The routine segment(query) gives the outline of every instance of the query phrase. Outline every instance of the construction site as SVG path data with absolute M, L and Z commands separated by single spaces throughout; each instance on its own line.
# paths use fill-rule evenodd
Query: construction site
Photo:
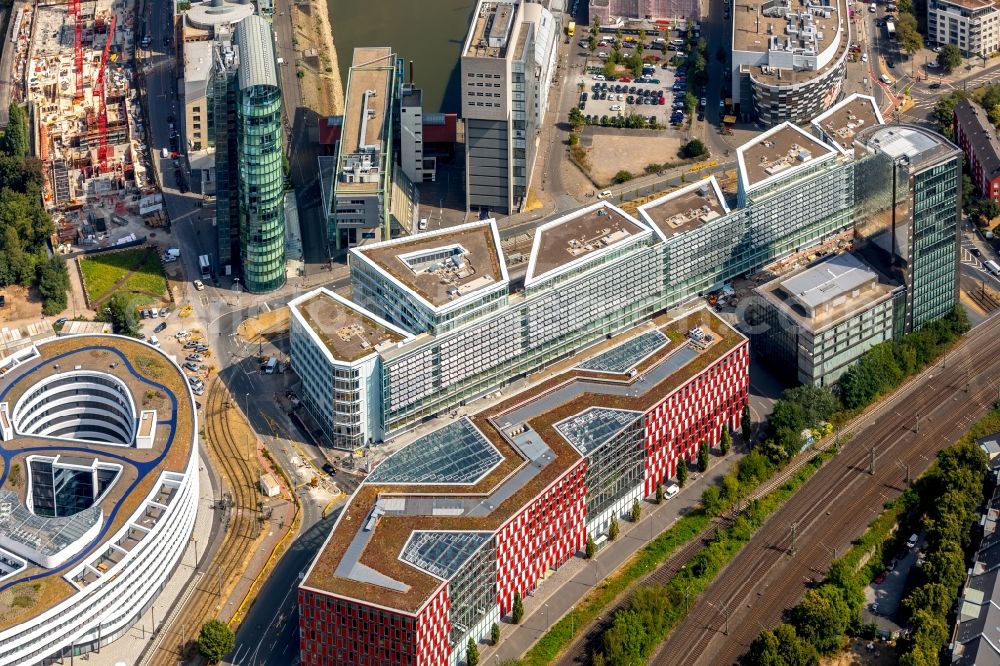
M 43 164 L 43 199 L 57 226 L 60 247 L 67 252 L 73 244 L 85 246 L 113 244 L 110 221 L 121 227 L 143 218 L 155 224 L 163 202 L 152 176 L 136 81 L 134 20 L 135 0 L 68 1 L 55 4 L 39 4 L 24 15 L 17 29 L 28 32 L 26 67 L 23 80 L 25 99 L 29 102 L 36 152 Z

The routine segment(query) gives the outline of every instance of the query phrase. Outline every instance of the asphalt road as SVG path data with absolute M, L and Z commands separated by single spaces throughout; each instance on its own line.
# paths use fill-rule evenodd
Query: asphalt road
M 732 664 L 761 630 L 779 624 L 783 615 L 827 571 L 835 549 L 842 554 L 879 511 L 884 503 L 902 493 L 906 470 L 915 478 L 931 464 L 935 452 L 953 443 L 993 404 L 997 395 L 996 377 L 1000 376 L 1000 356 L 980 353 L 995 346 L 1000 332 L 1000 319 L 992 317 L 969 333 L 947 356 L 845 430 L 853 436 L 838 455 L 821 468 L 788 503 L 776 512 L 693 605 L 690 613 L 661 646 L 649 663 L 663 663 L 664 655 L 679 664 Z M 791 548 L 790 524 L 797 525 L 794 553 Z M 874 474 L 868 473 L 872 449 L 875 453 Z

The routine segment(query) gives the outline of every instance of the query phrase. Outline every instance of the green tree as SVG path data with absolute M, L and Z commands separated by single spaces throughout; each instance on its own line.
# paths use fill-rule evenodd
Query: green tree
M 731 437 L 728 425 L 724 425 L 722 431 L 720 438 L 720 451 L 723 456 L 728 455 L 731 449 Z
M 936 122 L 938 131 L 950 139 L 954 139 L 953 122 L 953 114 L 954 108 L 959 100 L 968 97 L 964 91 L 959 90 L 951 93 L 950 95 L 939 98 L 935 104 L 933 116 Z
M 938 63 L 945 73 L 950 73 L 961 65 L 962 61 L 962 53 L 958 46 L 953 44 L 945 44 L 941 49 L 937 56 Z
M 658 483 L 656 489 L 656 503 L 661 504 L 664 499 L 664 494 L 663 487 L 662 483 Z
M 690 117 L 694 112 L 698 102 L 697 98 L 691 90 L 688 90 L 685 95 L 684 100 L 684 109 L 686 114 Z
M 523 618 L 524 610 L 523 601 L 519 592 L 517 590 L 514 596 L 512 608 L 512 620 L 514 624 L 519 624 Z
M 722 500 L 727 506 L 732 504 L 739 499 L 741 493 L 740 482 L 734 474 L 729 474 L 723 477 L 720 489 Z
M 832 654 L 838 650 L 843 642 L 846 630 L 852 618 L 852 614 L 839 589 L 832 585 L 825 584 L 819 588 L 807 591 L 801 602 L 791 612 L 791 623 L 796 629 L 796 634 L 809 641 L 822 654 Z
M 938 582 L 930 582 L 913 589 L 903 600 L 902 605 L 908 617 L 913 617 L 919 610 L 925 610 L 937 616 L 943 616 L 947 614 L 954 600 L 954 593 L 944 585 Z
M 676 478 L 678 486 L 683 488 L 688 478 L 688 461 L 682 456 L 677 462 Z
M 115 333 L 132 337 L 136 337 L 138 333 L 138 323 L 136 319 L 136 309 L 130 297 L 123 293 L 116 293 L 111 297 L 105 310 L 98 315 L 99 320 L 111 323 Z
M 585 120 L 584 115 L 581 111 L 579 107 L 575 106 L 570 110 L 568 119 L 571 126 L 575 127 L 579 127 L 585 124 Z
M 819 662 L 819 656 L 815 648 L 809 643 L 797 635 L 794 627 L 788 624 L 781 624 L 775 630 L 761 632 L 752 642 L 747 655 L 747 662 L 749 666 L 816 666 Z
M 591 31 L 587 39 L 587 46 L 592 56 L 596 52 L 598 41 L 598 37 L 596 32 Z
M 749 405 L 750 404 L 745 405 L 741 419 L 741 433 L 745 442 L 749 444 L 752 436 L 752 422 Z
M 18 158 L 26 158 L 29 148 L 27 118 L 25 110 L 15 102 L 11 102 L 9 106 L 9 123 L 0 142 L 0 149 L 8 155 Z
M 480 658 L 478 647 L 476 642 L 473 638 L 469 638 L 467 644 L 466 662 L 467 666 L 477 666 L 479 662 Z
M 43 302 L 43 314 L 48 315 L 53 315 L 63 311 L 67 305 L 67 291 L 69 287 L 69 278 L 64 259 L 54 256 L 38 267 L 38 276 L 37 280 L 39 292 Z
M 608 536 L 611 541 L 616 540 L 620 533 L 620 527 L 616 516 L 612 516 L 609 526 L 608 532 Z
M 975 222 L 989 225 L 995 217 L 1000 216 L 1000 203 L 990 198 L 977 198 L 972 201 L 968 207 L 968 212 Z M 1000 104 L 994 109 L 1000 112 Z
M 959 545 L 955 543 L 944 543 L 927 555 L 924 567 L 924 572 L 928 581 L 937 582 L 950 590 L 956 590 L 964 579 L 966 573 L 963 554 Z
M 580 140 L 579 135 L 575 132 L 571 132 L 569 136 L 569 146 L 575 146 L 579 145 Z
M 804 427 L 815 428 L 820 422 L 829 421 L 841 408 L 840 401 L 830 388 L 811 385 L 803 385 L 786 390 L 783 394 L 782 399 L 800 406 L 804 417 Z
M 618 184 L 624 183 L 632 179 L 633 177 L 632 173 L 627 170 L 619 170 L 615 175 L 613 181 Z
M 910 56 L 922 49 L 924 44 L 922 36 L 918 30 L 917 21 L 913 14 L 905 13 L 900 13 L 896 21 L 897 31 L 897 39 L 901 49 Z
M 708 486 L 703 492 L 701 501 L 705 513 L 710 516 L 715 516 L 720 514 L 724 508 L 719 488 L 715 486 Z
M 702 441 L 699 447 L 698 456 L 698 465 L 699 471 L 703 473 L 707 471 L 710 463 L 710 448 L 707 442 Z
M 585 546 L 585 557 L 588 559 L 592 559 L 596 554 L 597 550 L 596 543 L 592 536 L 588 535 L 588 537 Z
M 695 158 L 700 157 L 706 153 L 706 148 L 702 140 L 695 138 L 686 143 L 681 150 L 682 156 L 686 158 Z
M 493 623 L 491 626 L 491 634 L 490 632 L 491 640 L 491 644 L 494 646 L 498 645 L 500 638 L 500 627 L 498 623 Z
M 201 628 L 197 643 L 198 652 L 211 664 L 218 663 L 234 648 L 235 638 L 233 633 L 227 624 L 217 619 L 212 619 L 205 623 Z
M 634 499 L 631 511 L 631 519 L 634 524 L 639 521 L 641 517 L 642 508 L 640 503 L 638 499 Z
M 603 74 L 606 78 L 610 78 L 616 76 L 617 68 L 616 70 L 616 65 L 610 58 L 604 65 L 602 70 Z

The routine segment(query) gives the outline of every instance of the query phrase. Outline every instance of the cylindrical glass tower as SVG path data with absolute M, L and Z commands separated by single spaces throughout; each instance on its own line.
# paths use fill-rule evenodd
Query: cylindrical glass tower
M 281 93 L 278 81 L 270 26 L 260 16 L 251 16 L 239 23 L 236 34 L 240 57 L 237 113 L 240 245 L 243 277 L 246 290 L 255 293 L 273 291 L 285 283 L 285 229 L 284 214 L 283 133 L 281 115 Z

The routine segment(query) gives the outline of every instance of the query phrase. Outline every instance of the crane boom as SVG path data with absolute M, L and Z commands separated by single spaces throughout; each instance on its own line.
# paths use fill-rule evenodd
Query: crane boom
M 81 101 L 83 98 L 83 89 L 84 85 L 83 74 L 82 26 L 82 17 L 80 7 L 80 0 L 69 0 L 69 12 L 74 24 L 74 51 L 75 89 L 74 101 Z
M 98 115 L 99 133 L 98 160 L 100 173 L 106 172 L 107 168 L 108 147 L 107 134 L 106 91 L 105 73 L 110 49 L 113 42 L 116 25 L 116 15 L 113 14 L 107 30 L 107 35 L 99 66 L 96 91 L 99 96 L 99 111 Z

